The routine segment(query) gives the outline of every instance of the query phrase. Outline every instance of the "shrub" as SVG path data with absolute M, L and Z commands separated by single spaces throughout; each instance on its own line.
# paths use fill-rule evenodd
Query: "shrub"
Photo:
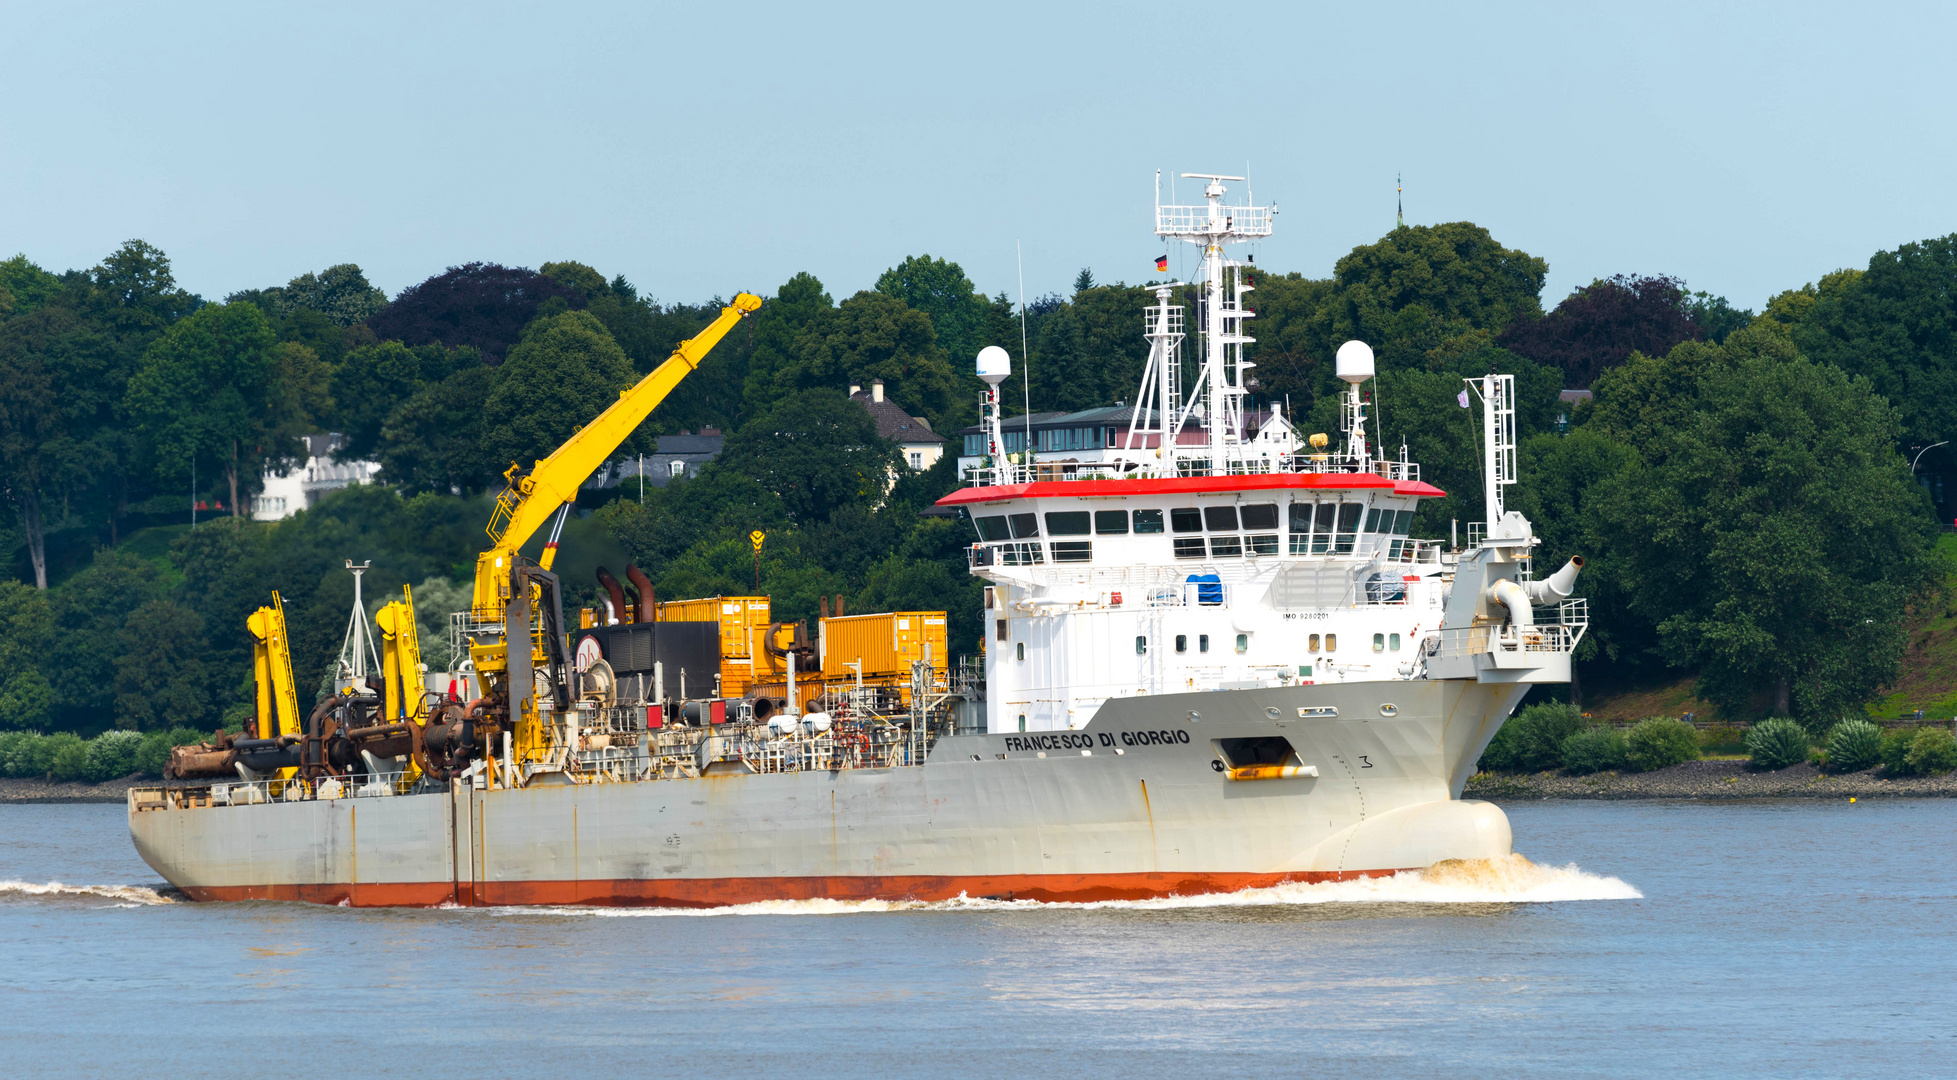
M 1504 725 L 1483 755 L 1481 767 L 1502 772 L 1530 772 L 1551 770 L 1563 767 L 1562 744 L 1572 735 L 1582 730 L 1584 725 L 1580 711 L 1569 704 L 1554 703 L 1529 706 Z
M 38 736 L 23 732 L 0 732 L 0 776 L 15 776 L 14 763 L 23 751 L 28 740 L 37 739 Z
M 1699 758 L 1694 728 L 1679 719 L 1651 717 L 1640 721 L 1627 735 L 1626 765 L 1637 771 L 1651 771 Z
M 87 778 L 89 763 L 89 743 L 75 734 L 63 732 L 45 737 L 50 774 L 58 781 L 79 781 Z
M 177 728 L 166 732 L 153 732 L 143 737 L 142 742 L 136 753 L 134 768 L 149 777 L 161 777 L 171 749 L 177 746 L 196 744 L 209 737 L 206 733 L 186 728 Z
M 1957 769 L 1957 738 L 1947 731 L 1937 728 L 1924 728 L 1919 731 L 1910 742 L 1905 761 L 1912 774 L 1922 776 L 1937 775 Z
M 137 770 L 136 757 L 144 741 L 143 735 L 133 731 L 115 730 L 102 733 L 89 743 L 86 779 L 98 783 L 123 777 Z
M 1906 759 L 1911 742 L 1921 729 L 1915 728 L 1901 728 L 1886 731 L 1882 737 L 1880 759 L 1887 774 L 1903 776 L 1912 775 L 1911 768 Z
M 4 762 L 0 762 L 7 776 L 18 778 L 40 777 L 45 775 L 51 770 L 53 749 L 47 737 L 36 734 L 24 734 L 9 748 Z
M 1856 772 L 1871 768 L 1882 760 L 1882 732 L 1878 725 L 1862 719 L 1844 719 L 1833 728 L 1826 742 L 1829 767 L 1836 772 Z
M 1806 761 L 1811 745 L 1807 731 L 1797 722 L 1785 717 L 1773 717 L 1753 727 L 1746 737 L 1745 744 L 1753 769 L 1775 771 Z
M 1573 774 L 1582 775 L 1623 768 L 1628 747 L 1625 735 L 1613 728 L 1601 727 L 1578 732 L 1568 737 L 1562 745 L 1561 752 L 1567 769 Z

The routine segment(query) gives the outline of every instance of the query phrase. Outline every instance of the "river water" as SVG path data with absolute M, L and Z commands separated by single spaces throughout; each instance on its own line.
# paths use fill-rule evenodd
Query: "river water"
M 1084 905 L 982 902 L 911 906 L 799 903 L 688 913 L 594 910 L 356 910 L 273 903 L 206 905 L 171 902 L 129 844 L 121 805 L 0 806 L 0 1069 L 10 1076 L 238 1075 L 245 1069 L 306 1076 L 672 1074 L 794 1077 L 1331 1075 L 1352 1076 L 1946 1076 L 1957 1074 L 1956 800 L 1734 804 L 1550 802 L 1506 806 L 1524 863 L 1376 882 L 1282 888 L 1223 898 Z

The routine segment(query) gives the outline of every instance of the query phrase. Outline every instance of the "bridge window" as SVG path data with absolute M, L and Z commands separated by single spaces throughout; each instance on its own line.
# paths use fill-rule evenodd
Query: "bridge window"
M 1203 538 L 1199 537 L 1178 537 L 1174 539 L 1174 556 L 1179 559 L 1204 559 L 1207 554 Z
M 1094 525 L 1096 533 L 1102 535 L 1119 535 L 1129 533 L 1127 512 L 1122 510 L 1100 510 L 1094 512 Z
M 1242 553 L 1241 539 L 1234 535 L 1223 536 L 1219 535 L 1210 537 L 1211 556 L 1215 558 L 1233 558 L 1240 557 Z
M 1415 510 L 1400 510 L 1397 515 L 1397 521 L 1392 532 L 1398 535 L 1404 536 L 1409 534 L 1412 526 L 1415 514 Z
M 1170 519 L 1173 530 L 1178 533 L 1201 532 L 1203 527 L 1202 512 L 1197 508 L 1175 508 L 1170 511 Z
M 1139 534 L 1159 534 L 1164 531 L 1163 522 L 1163 512 L 1157 508 L 1153 510 L 1136 510 L 1133 514 L 1134 533 Z
M 1066 512 L 1049 512 L 1044 515 L 1049 536 L 1087 535 L 1090 530 L 1090 514 L 1086 511 L 1070 511 Z
M 1235 506 L 1212 506 L 1204 508 L 1203 515 L 1210 531 L 1236 531 L 1238 527 L 1237 512 Z
M 1054 563 L 1071 562 L 1084 562 L 1091 561 L 1091 541 L 1054 541 L 1052 545 L 1052 555 Z
M 1246 505 L 1241 508 L 1242 527 L 1246 530 L 1276 530 L 1278 526 L 1278 509 L 1276 503 Z
M 999 515 L 976 518 L 976 525 L 982 539 L 989 541 L 1003 541 L 1011 538 L 1011 533 L 1005 516 Z
M 1278 538 L 1276 534 L 1271 534 L 1254 535 L 1247 538 L 1251 554 L 1259 556 L 1278 554 Z
M 1017 539 L 1030 538 L 1036 538 L 1040 535 L 1036 515 L 1031 513 L 1009 515 L 1009 521 L 1013 538 Z

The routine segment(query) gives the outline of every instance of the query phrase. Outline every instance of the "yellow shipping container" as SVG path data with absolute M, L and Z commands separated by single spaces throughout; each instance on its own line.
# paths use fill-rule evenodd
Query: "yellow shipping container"
M 910 676 L 912 663 L 928 659 L 933 669 L 943 671 L 948 667 L 946 613 L 916 611 L 844 616 L 822 620 L 818 646 L 823 680 L 835 682 L 854 679 L 858 670 L 852 665 L 861 661 L 861 675 L 866 679 L 893 675 Z
M 720 695 L 731 698 L 743 696 L 755 678 L 753 656 L 771 621 L 771 598 L 765 596 L 713 597 L 657 603 L 656 618 L 662 622 L 720 622 L 721 677 Z

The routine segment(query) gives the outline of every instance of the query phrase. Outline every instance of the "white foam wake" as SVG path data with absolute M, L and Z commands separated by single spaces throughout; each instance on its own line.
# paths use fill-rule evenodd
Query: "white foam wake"
M 1335 904 L 1509 904 L 1638 899 L 1644 894 L 1619 878 L 1588 873 L 1573 865 L 1561 867 L 1539 866 L 1517 853 L 1495 860 L 1451 860 L 1419 871 L 1409 871 L 1383 877 L 1310 884 L 1290 884 L 1232 892 L 1146 899 L 1065 903 L 961 897 L 935 902 L 870 900 L 855 901 L 822 899 L 767 901 L 713 908 L 616 908 L 572 907 L 496 909 L 496 914 L 570 914 L 614 917 L 764 915 L 825 915 L 929 911 L 999 911 L 1079 909 L 1147 910 Z
M 121 905 L 145 906 L 175 903 L 176 901 L 149 887 L 129 885 L 70 885 L 59 882 L 35 883 L 12 880 L 0 881 L 0 901 L 16 899 L 70 899 L 87 898 L 112 900 Z

